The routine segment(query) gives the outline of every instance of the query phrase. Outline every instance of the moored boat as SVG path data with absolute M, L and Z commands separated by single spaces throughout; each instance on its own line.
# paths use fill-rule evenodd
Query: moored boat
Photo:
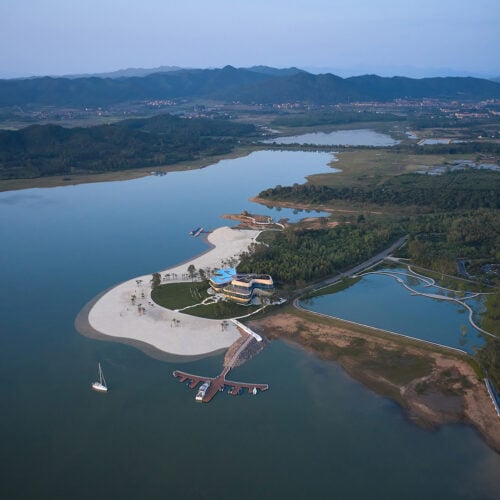
M 205 381 L 200 387 L 197 394 L 196 395 L 195 400 L 199 402 L 202 402 L 207 390 L 209 389 L 210 383 L 209 381 Z

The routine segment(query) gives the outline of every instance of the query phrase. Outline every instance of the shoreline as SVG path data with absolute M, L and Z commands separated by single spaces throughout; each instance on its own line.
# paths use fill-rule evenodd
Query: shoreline
M 181 356 L 168 353 L 158 349 L 147 343 L 134 339 L 123 337 L 114 337 L 103 334 L 92 327 L 88 319 L 89 312 L 101 297 L 114 287 L 111 287 L 93 298 L 81 309 L 75 319 L 74 325 L 77 332 L 86 337 L 91 339 L 103 341 L 109 341 L 131 346 L 141 351 L 148 356 L 159 361 L 175 363 L 186 363 L 199 360 L 206 357 L 215 356 L 223 353 L 226 349 L 222 349 L 201 355 L 195 356 Z
M 365 331 L 362 327 L 340 320 L 310 314 L 306 311 L 289 308 L 269 314 L 264 318 L 251 320 L 249 326 L 269 338 L 291 343 L 323 359 L 335 362 L 352 378 L 372 391 L 398 403 L 408 420 L 424 428 L 432 430 L 444 425 L 457 423 L 472 426 L 492 449 L 500 454 L 500 421 L 491 402 L 482 378 L 478 377 L 466 354 L 438 349 L 407 339 L 394 338 L 381 330 Z M 407 371 L 413 369 L 413 374 Z
M 151 274 L 133 278 L 118 284 L 106 290 L 89 301 L 81 310 L 75 320 L 75 326 L 78 332 L 90 338 L 120 342 L 136 347 L 154 358 L 169 361 L 189 361 L 222 353 L 240 337 L 238 329 L 234 325 L 221 329 L 221 321 L 192 316 L 164 308 L 151 301 Z M 164 279 L 173 275 L 178 278 L 169 281 L 174 282 L 190 282 L 188 278 L 183 277 L 187 272 L 187 267 L 192 264 L 197 268 L 212 268 L 221 267 L 222 262 L 229 258 L 236 257 L 248 248 L 260 232 L 253 230 L 238 230 L 225 226 L 219 228 L 208 234 L 204 241 L 210 246 L 204 252 L 160 272 Z M 132 294 L 136 296 L 137 303 L 131 301 Z
M 152 172 L 159 172 L 165 174 L 172 172 L 178 172 L 190 170 L 202 169 L 213 165 L 221 161 L 236 158 L 247 156 L 253 152 L 262 149 L 248 146 L 244 147 L 236 148 L 231 152 L 223 155 L 207 156 L 195 160 L 180 162 L 169 165 L 161 165 L 108 172 L 105 171 L 101 172 L 81 174 L 72 174 L 31 178 L 9 179 L 0 179 L 0 192 L 5 192 L 29 189 L 69 186 L 92 183 L 125 181 L 137 179 L 153 175 Z

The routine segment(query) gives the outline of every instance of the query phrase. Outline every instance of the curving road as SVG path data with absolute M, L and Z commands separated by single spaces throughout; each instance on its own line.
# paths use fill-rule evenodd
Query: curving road
M 316 283 L 295 291 L 294 295 L 293 306 L 298 307 L 297 301 L 303 294 L 329 286 L 347 277 L 350 277 L 362 271 L 375 265 L 383 260 L 397 249 L 403 245 L 407 238 L 406 235 L 396 241 L 391 246 L 367 260 L 344 272 Z

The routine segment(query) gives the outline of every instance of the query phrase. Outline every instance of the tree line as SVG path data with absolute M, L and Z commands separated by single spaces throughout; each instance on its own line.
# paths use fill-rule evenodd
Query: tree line
M 195 118 L 187 119 L 169 115 L 161 115 L 148 119 L 127 120 L 115 124 L 90 127 L 65 128 L 55 125 L 33 125 L 17 131 L 0 131 L 0 179 L 33 178 L 46 176 L 112 171 L 166 165 L 207 156 L 229 153 L 237 143 L 238 138 L 253 134 L 255 130 L 254 125 L 240 124 L 226 121 Z
M 408 255 L 415 264 L 447 274 L 457 274 L 456 259 L 461 258 L 471 261 L 488 262 L 500 262 L 500 218 L 497 211 L 481 209 L 473 211 L 463 211 L 452 213 L 440 213 L 411 217 L 406 224 L 408 235 Z
M 275 201 L 292 201 L 300 203 L 306 202 L 310 204 L 326 204 L 338 200 L 361 203 L 385 205 L 419 206 L 429 210 L 447 210 L 489 208 L 500 208 L 500 177 L 497 172 L 482 170 L 462 170 L 439 175 L 405 174 L 396 176 L 375 187 L 355 187 L 316 185 L 310 184 L 287 186 L 278 186 L 262 191 L 258 196 L 264 200 Z
M 282 232 L 276 233 L 273 241 L 269 246 L 257 243 L 252 244 L 248 252 L 244 253 L 238 268 L 238 272 L 246 272 L 271 274 L 274 280 L 285 285 L 300 286 L 307 282 L 319 280 L 365 260 L 384 249 L 393 241 L 402 234 L 399 226 L 394 224 L 382 223 L 372 220 L 360 218 L 360 221 L 327 229 L 312 230 L 288 227 Z

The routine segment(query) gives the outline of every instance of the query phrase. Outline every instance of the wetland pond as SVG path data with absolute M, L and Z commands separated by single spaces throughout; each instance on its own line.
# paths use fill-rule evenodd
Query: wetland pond
M 403 283 L 418 292 L 439 296 L 462 298 L 465 294 L 453 294 L 434 285 L 429 286 L 402 268 L 389 268 L 379 270 L 379 274 L 366 274 L 350 286 L 334 293 L 319 296 L 301 301 L 301 305 L 309 310 L 428 341 L 471 352 L 484 343 L 483 335 L 470 324 L 468 310 L 457 302 L 419 295 L 415 295 L 401 284 Z M 465 300 L 475 313 L 473 317 L 477 321 L 477 315 L 483 307 L 480 297 Z

